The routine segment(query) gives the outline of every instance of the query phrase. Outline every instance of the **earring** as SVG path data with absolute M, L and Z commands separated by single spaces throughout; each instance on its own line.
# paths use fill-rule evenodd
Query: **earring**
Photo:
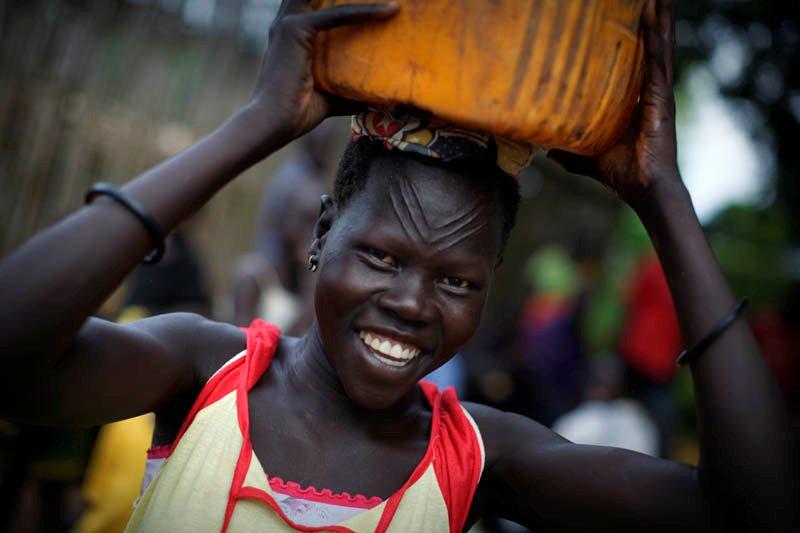
M 316 272 L 318 268 L 316 257 L 312 254 L 313 255 L 309 255 L 308 264 L 308 269 L 312 272 Z

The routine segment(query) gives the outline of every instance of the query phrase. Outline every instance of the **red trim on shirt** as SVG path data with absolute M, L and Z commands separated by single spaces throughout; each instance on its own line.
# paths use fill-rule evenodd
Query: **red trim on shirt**
M 253 454 L 249 428 L 249 411 L 248 392 L 258 381 L 269 366 L 277 349 L 280 336 L 280 331 L 275 326 L 256 319 L 250 328 L 246 329 L 247 339 L 247 356 L 243 359 L 247 362 L 244 371 L 240 374 L 237 390 L 237 416 L 243 439 L 243 443 L 231 483 L 228 502 L 222 529 L 223 533 L 227 530 L 234 511 L 238 495 L 243 487 L 244 481 L 250 466 Z
M 329 489 L 325 488 L 319 490 L 312 486 L 308 487 L 303 487 L 298 483 L 291 481 L 285 481 L 281 478 L 276 476 L 268 477 L 268 481 L 273 491 L 293 498 L 297 498 L 322 503 L 354 508 L 366 509 L 370 509 L 382 503 L 383 499 L 380 497 L 367 497 L 360 494 L 352 495 L 346 492 L 336 493 Z
M 461 532 L 466 522 L 482 471 L 482 456 L 480 444 L 474 427 L 465 414 L 454 390 L 451 386 L 439 394 L 441 405 L 441 430 L 435 446 L 433 465 L 437 480 L 448 510 L 450 532 Z M 430 384 L 423 382 L 423 389 Z
M 237 372 L 245 363 L 246 357 L 242 357 L 221 368 L 206 384 L 201 391 L 184 421 L 174 441 L 170 446 L 167 456 L 171 455 L 182 437 L 189 427 L 200 410 L 214 403 L 233 391 L 237 390 L 237 381 L 238 376 Z
M 432 407 L 432 414 L 431 433 L 428 448 L 425 455 L 404 485 L 394 494 L 389 499 L 376 529 L 376 533 L 384 533 L 388 528 L 406 491 L 422 476 L 434 459 L 434 454 L 435 444 L 439 438 L 441 398 L 436 387 L 433 383 L 421 380 L 420 385 L 426 398 Z
M 171 445 L 156 445 L 158 446 L 153 446 L 147 450 L 147 459 L 160 459 L 168 457 L 170 453 Z
M 351 529 L 341 526 L 305 526 L 295 523 L 284 513 L 282 509 L 277 503 L 269 494 L 262 490 L 254 487 L 243 487 L 239 493 L 239 497 L 243 499 L 253 499 L 261 501 L 273 509 L 285 523 L 296 530 L 304 532 L 327 532 L 331 531 L 337 533 L 354 533 Z

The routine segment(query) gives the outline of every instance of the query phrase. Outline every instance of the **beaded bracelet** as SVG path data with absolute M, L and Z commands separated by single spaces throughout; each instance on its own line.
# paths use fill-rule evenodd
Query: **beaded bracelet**
M 142 261 L 146 264 L 153 264 L 157 263 L 162 259 L 165 249 L 165 232 L 161 226 L 139 202 L 124 193 L 116 187 L 107 183 L 97 183 L 90 188 L 85 197 L 86 204 L 89 204 L 97 196 L 108 196 L 133 214 L 142 224 L 145 228 L 150 238 L 153 249 Z
M 678 357 L 676 361 L 677 365 L 683 366 L 694 361 L 723 333 L 741 316 L 748 304 L 748 300 L 746 297 L 741 299 L 731 311 L 702 339 L 693 346 L 683 351 Z

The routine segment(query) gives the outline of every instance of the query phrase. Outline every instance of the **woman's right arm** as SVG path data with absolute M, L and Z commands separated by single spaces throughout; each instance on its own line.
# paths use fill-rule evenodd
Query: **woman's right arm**
M 138 220 L 122 207 L 103 197 L 35 236 L 0 263 L 0 357 L 0 416 L 32 422 L 72 425 L 90 424 L 132 416 L 153 409 L 194 382 L 192 357 L 210 323 L 184 314 L 121 326 L 89 318 L 150 249 L 148 234 Z M 391 16 L 397 9 L 395 4 L 352 5 L 311 12 L 307 0 L 285 0 L 271 29 L 268 48 L 255 93 L 250 103 L 203 140 L 126 184 L 122 190 L 143 205 L 168 233 L 203 205 L 230 180 L 294 138 L 311 129 L 332 112 L 332 99 L 314 89 L 311 71 L 311 51 L 314 34 L 319 30 Z

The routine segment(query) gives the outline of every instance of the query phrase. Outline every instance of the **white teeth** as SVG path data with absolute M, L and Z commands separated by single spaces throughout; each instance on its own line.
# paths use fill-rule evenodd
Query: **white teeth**
M 420 349 L 412 347 L 404 348 L 400 343 L 394 342 L 386 338 L 382 338 L 365 331 L 360 331 L 359 336 L 363 342 L 372 348 L 375 353 L 374 355 L 382 362 L 391 366 L 404 366 L 420 354 Z M 388 356 L 389 357 L 381 357 L 381 354 Z
M 397 344 L 396 344 L 392 346 L 390 354 L 392 357 L 399 358 L 403 357 L 403 349 Z
M 381 352 L 387 355 L 391 355 L 391 350 L 392 344 L 388 341 L 385 340 L 379 345 L 378 350 Z

